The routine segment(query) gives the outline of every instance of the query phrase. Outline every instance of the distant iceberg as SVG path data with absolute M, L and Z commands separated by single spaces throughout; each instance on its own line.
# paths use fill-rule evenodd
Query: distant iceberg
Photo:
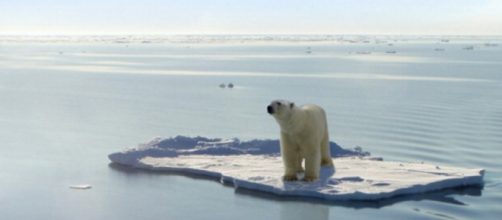
M 440 166 L 422 163 L 391 162 L 372 157 L 360 148 L 349 150 L 342 148 L 334 142 L 330 143 L 335 169 L 329 168 L 321 168 L 321 179 L 310 183 L 301 181 L 285 182 L 281 178 L 283 169 L 278 140 L 261 140 L 241 141 L 236 138 L 226 139 L 214 138 L 177 136 L 172 138 L 156 138 L 149 142 L 124 151 L 110 154 L 109 158 L 112 162 L 137 168 L 160 171 L 172 171 L 190 174 L 202 175 L 219 179 L 222 183 L 231 183 L 234 187 L 270 193 L 277 195 L 308 197 L 339 201 L 344 200 L 375 200 L 402 195 L 428 192 L 453 187 L 472 185 L 483 185 L 484 169 L 470 169 Z M 299 173 L 299 179 L 304 174 Z

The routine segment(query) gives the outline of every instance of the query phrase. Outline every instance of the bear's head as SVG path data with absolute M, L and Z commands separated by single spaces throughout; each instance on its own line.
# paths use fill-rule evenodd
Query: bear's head
M 275 118 L 278 119 L 284 119 L 289 117 L 292 111 L 292 110 L 295 106 L 293 102 L 291 102 L 284 100 L 276 100 L 269 103 L 271 104 L 267 106 L 267 112 Z

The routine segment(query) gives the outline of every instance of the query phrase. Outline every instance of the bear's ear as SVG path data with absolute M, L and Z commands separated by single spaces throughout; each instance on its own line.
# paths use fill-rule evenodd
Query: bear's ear
M 293 108 L 295 104 L 294 103 L 290 103 L 290 108 Z

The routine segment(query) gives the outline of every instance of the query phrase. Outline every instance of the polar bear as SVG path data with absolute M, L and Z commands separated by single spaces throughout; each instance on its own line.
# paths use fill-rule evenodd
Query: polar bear
M 325 111 L 319 106 L 310 104 L 297 107 L 293 102 L 282 100 L 276 100 L 271 102 L 267 107 L 267 112 L 274 117 L 280 127 L 281 139 L 280 137 L 281 153 L 285 168 L 285 172 L 283 178 L 286 181 L 292 181 L 297 180 L 297 173 L 303 171 L 302 162 L 305 158 L 305 170 L 304 181 L 313 181 L 319 178 L 320 166 L 328 166 L 333 167 L 330 150 L 327 121 Z

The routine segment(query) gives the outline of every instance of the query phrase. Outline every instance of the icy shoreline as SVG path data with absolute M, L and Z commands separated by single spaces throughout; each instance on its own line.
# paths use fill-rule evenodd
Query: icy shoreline
M 368 152 L 364 152 L 360 149 L 352 150 L 346 150 L 331 141 L 332 153 L 335 169 L 327 168 L 322 168 L 320 180 L 310 183 L 301 181 L 287 182 L 282 181 L 282 163 L 279 153 L 278 140 L 255 140 L 242 142 L 237 139 L 213 139 L 201 137 L 192 138 L 181 136 L 165 139 L 158 138 L 134 148 L 109 155 L 110 160 L 115 163 L 142 169 L 161 171 L 174 171 L 189 174 L 196 174 L 220 179 L 221 183 L 231 183 L 234 187 L 286 196 L 295 196 L 317 198 L 335 201 L 352 200 L 377 200 L 397 196 L 428 192 L 447 188 L 471 185 L 483 185 L 484 169 L 470 169 L 438 166 L 424 163 L 410 163 L 383 161 L 379 158 L 370 158 Z

